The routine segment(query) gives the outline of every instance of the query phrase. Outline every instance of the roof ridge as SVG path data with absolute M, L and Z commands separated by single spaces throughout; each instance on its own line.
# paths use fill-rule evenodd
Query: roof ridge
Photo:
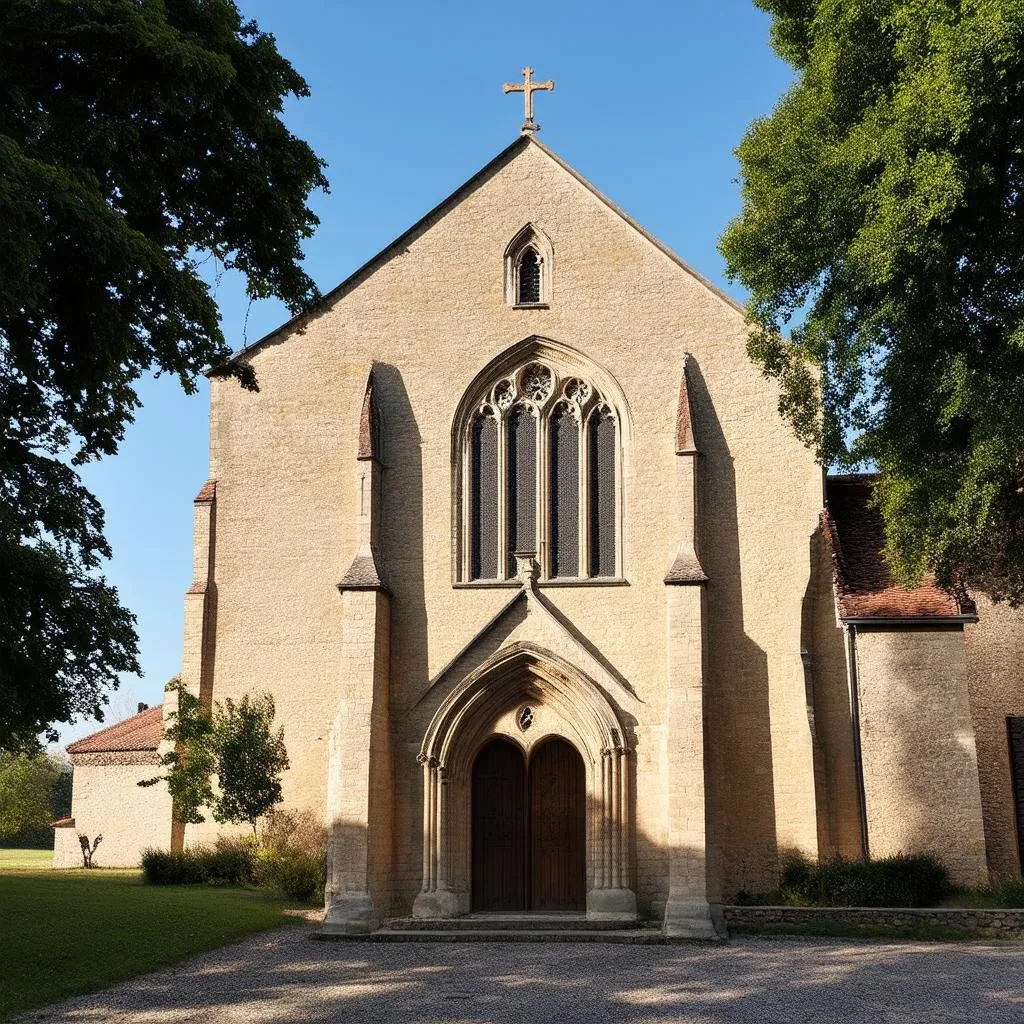
M 477 183 L 503 160 L 512 155 L 513 150 L 526 147 L 531 140 L 528 136 L 520 136 L 501 151 L 478 171 L 449 194 L 398 236 L 335 286 L 321 296 L 314 304 L 255 341 L 241 348 L 230 357 L 229 363 L 235 361 L 311 317 L 330 302 L 342 297 L 346 290 L 358 283 L 360 279 L 396 250 L 400 249 L 404 244 L 447 206 L 475 187 Z
M 78 752 L 90 752 L 80 749 L 87 743 L 91 745 L 94 741 L 101 740 L 106 735 L 116 730 L 122 729 L 133 722 L 137 726 L 143 724 L 140 720 L 148 717 L 155 717 L 154 713 L 159 712 L 162 723 L 162 705 L 154 705 L 126 718 L 114 723 L 84 737 L 67 746 L 66 750 L 70 754 Z

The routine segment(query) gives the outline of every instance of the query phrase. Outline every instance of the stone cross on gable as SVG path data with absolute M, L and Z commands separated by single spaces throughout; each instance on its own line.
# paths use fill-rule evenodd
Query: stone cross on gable
M 524 83 L 520 84 L 504 84 L 503 89 L 505 94 L 512 92 L 522 92 L 524 96 L 524 106 L 525 120 L 520 131 L 524 134 L 531 134 L 540 130 L 540 125 L 533 120 L 533 92 L 538 91 L 554 91 L 554 81 L 536 82 L 532 81 L 533 68 L 527 67 L 523 69 Z

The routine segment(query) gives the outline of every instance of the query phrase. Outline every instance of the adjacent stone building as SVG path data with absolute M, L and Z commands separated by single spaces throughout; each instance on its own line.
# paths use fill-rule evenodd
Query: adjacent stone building
M 138 714 L 70 745 L 68 751 L 73 767 L 73 815 L 55 822 L 54 868 L 82 866 L 82 856 L 78 836 L 86 833 L 91 842 L 100 834 L 103 838 L 96 855 L 96 864 L 106 866 L 137 866 L 143 849 L 167 847 L 172 808 L 166 786 L 139 787 L 138 782 L 154 778 L 160 773 L 158 751 L 163 740 L 163 708 L 140 705 Z
M 258 689 L 273 693 L 291 757 L 284 801 L 323 812 L 331 833 L 326 929 L 358 934 L 391 916 L 446 917 L 476 911 L 577 910 L 596 920 L 657 919 L 671 935 L 710 936 L 714 908 L 742 889 L 770 886 L 787 852 L 816 857 L 934 850 L 965 884 L 1020 867 L 1007 716 L 1023 715 L 1018 664 L 1023 629 L 1013 612 L 962 607 L 932 585 L 900 592 L 887 576 L 868 477 L 828 480 L 777 414 L 778 392 L 747 359 L 744 311 L 628 218 L 538 140 L 526 134 L 306 314 L 239 353 L 260 381 L 257 394 L 220 379 L 212 382 L 210 479 L 196 499 L 194 577 L 187 596 L 182 681 L 208 702 Z M 170 805 L 140 807 L 133 778 L 114 766 L 75 771 L 75 828 L 106 832 L 119 813 L 138 838 L 116 848 L 127 864 L 142 845 L 209 841 L 214 826 L 172 826 Z M 113 843 L 96 860 L 112 864 Z

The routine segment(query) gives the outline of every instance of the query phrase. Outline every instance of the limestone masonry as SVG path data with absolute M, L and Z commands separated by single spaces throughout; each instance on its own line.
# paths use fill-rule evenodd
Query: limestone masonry
M 357 935 L 394 916 L 445 917 L 476 911 L 577 910 L 599 920 L 660 920 L 669 936 L 712 936 L 718 908 L 739 890 L 771 887 L 784 856 L 934 851 L 962 884 L 1021 869 L 1008 716 L 1024 715 L 1019 666 L 1024 629 L 1016 612 L 963 605 L 928 582 L 913 592 L 894 588 L 879 554 L 883 540 L 867 477 L 825 478 L 777 414 L 778 391 L 747 360 L 744 312 L 660 245 L 534 138 L 525 135 L 307 314 L 238 354 L 259 378 L 258 394 L 212 380 L 210 480 L 195 500 L 194 580 L 186 596 L 182 682 L 208 702 L 254 690 L 273 693 L 290 755 L 284 803 L 321 812 L 331 832 L 325 929 Z M 98 735 L 75 746 L 74 819 L 62 833 L 105 833 L 97 864 L 134 864 L 142 847 L 211 841 L 215 826 L 174 826 L 165 787 L 134 786 L 155 760 L 162 733 L 153 728 L 143 751 L 124 752 Z

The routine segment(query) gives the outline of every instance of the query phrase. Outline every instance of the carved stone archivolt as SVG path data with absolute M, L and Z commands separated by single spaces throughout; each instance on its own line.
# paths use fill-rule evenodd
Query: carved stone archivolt
M 587 836 L 587 913 L 591 919 L 634 919 L 637 907 L 632 887 L 634 830 L 632 821 L 634 758 L 617 711 L 596 683 L 557 656 L 534 645 L 520 642 L 501 649 L 462 681 L 441 704 L 430 723 L 417 760 L 423 768 L 423 883 L 413 911 L 419 917 L 449 917 L 470 911 L 471 775 L 475 755 L 494 733 L 494 722 L 520 706 L 543 707 L 549 722 L 559 722 L 557 733 L 576 747 L 586 766 L 588 807 Z

